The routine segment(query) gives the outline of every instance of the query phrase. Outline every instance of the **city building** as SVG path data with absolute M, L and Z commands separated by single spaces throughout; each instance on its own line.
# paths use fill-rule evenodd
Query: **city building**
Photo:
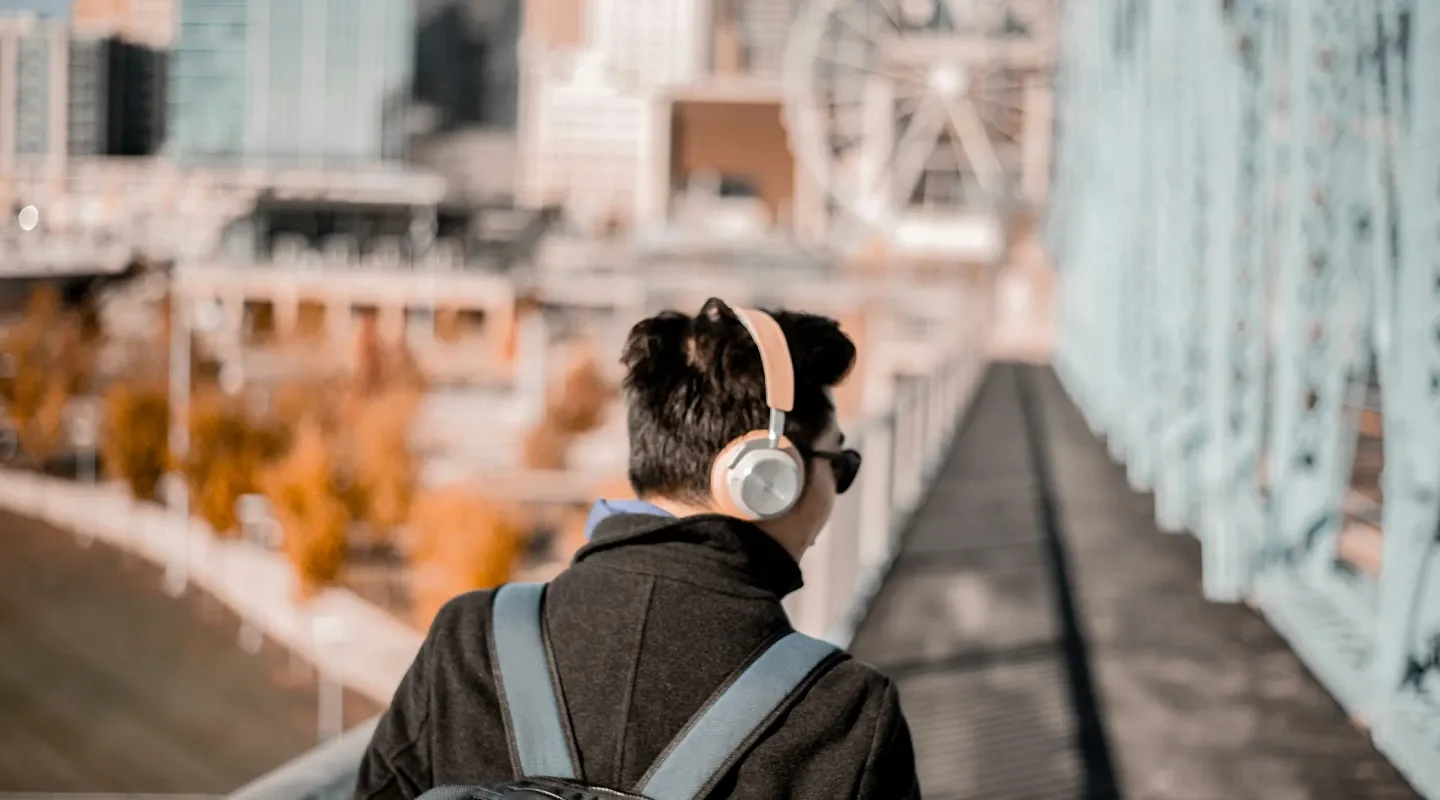
M 13 172 L 14 160 L 21 158 L 50 157 L 62 163 L 67 150 L 68 62 L 69 29 L 63 19 L 52 19 L 26 14 L 0 18 L 0 156 L 7 168 L 5 172 Z M 103 93 L 96 92 L 89 100 L 97 100 Z
M 69 155 L 90 156 L 105 155 L 108 148 L 110 91 L 110 63 L 111 42 L 103 37 L 68 38 L 67 95 L 69 99 L 67 113 L 67 151 Z
M 416 7 L 416 57 L 414 99 L 434 116 L 428 127 L 438 134 L 468 127 L 514 131 L 519 99 L 518 48 L 522 13 L 520 0 L 418 0 Z
M 652 230 L 672 223 L 699 183 L 758 202 L 768 225 L 810 242 L 833 242 L 839 233 L 863 231 L 905 257 L 981 263 L 1000 256 L 1004 240 L 997 221 L 1012 209 L 1040 202 L 1045 189 L 1052 91 L 1048 76 L 1055 44 L 1045 25 L 1031 24 L 1054 12 L 1044 0 L 1026 7 L 1023 18 L 990 11 L 956 17 L 935 2 L 905 6 L 922 22 L 898 18 L 877 3 L 803 4 L 791 0 L 539 0 L 526 9 L 522 34 L 518 196 L 523 203 L 562 203 L 577 230 Z
M 106 142 L 104 154 L 119 156 L 149 156 L 159 152 L 166 136 L 166 128 L 169 52 L 139 41 L 117 38 L 106 39 L 108 88 Z
M 169 154 L 185 163 L 239 162 L 266 167 L 345 167 L 404 157 L 409 133 L 414 49 L 414 11 L 410 0 L 369 0 L 359 3 L 324 0 L 189 0 L 181 5 L 171 73 Z
M 687 83 L 695 80 L 706 71 L 713 26 L 707 13 L 710 3 L 688 0 L 590 0 L 587 17 L 590 46 L 604 55 L 613 82 L 625 91 L 644 90 Z
M 528 156 L 523 166 L 522 205 L 560 205 L 580 227 L 597 232 L 611 228 L 630 229 L 641 208 L 657 206 L 661 198 L 641 194 L 651 185 L 636 178 L 652 167 L 653 140 L 664 132 L 658 130 L 653 101 L 645 94 L 623 90 L 611 82 L 608 63 L 601 51 L 587 50 L 572 59 L 539 64 L 530 96 L 529 127 L 520 141 Z
M 176 20 L 175 16 L 180 0 L 74 0 L 70 12 L 71 23 L 77 33 L 104 38 L 114 37 L 153 48 L 162 49 L 170 47 L 174 42 Z
M 816 227 L 805 198 L 817 196 L 793 158 L 782 118 L 779 72 L 795 0 L 726 0 L 712 4 L 695 0 L 549 0 L 527 9 L 522 54 L 524 77 L 520 122 L 521 202 L 563 204 L 572 221 L 583 231 L 663 227 L 679 210 L 679 200 L 707 181 L 721 188 L 725 194 L 759 199 L 766 225 L 795 231 Z
M 75 31 L 61 18 L 18 15 L 0 18 L 0 162 L 10 165 L 5 174 L 15 176 L 15 160 L 49 160 L 56 167 L 63 166 L 68 156 L 145 155 L 155 152 L 163 133 L 163 109 L 164 55 L 146 46 Z
M 532 12 L 532 0 L 420 0 L 416 4 L 416 57 L 413 101 L 415 106 L 409 156 L 413 163 L 448 176 L 454 194 L 486 202 L 513 201 L 516 191 L 516 132 L 521 90 L 519 55 L 522 15 Z
M 789 31 L 799 4 L 798 0 L 731 0 L 728 4 L 735 36 L 743 58 L 739 65 L 742 70 L 755 75 L 776 76 L 780 73 Z M 717 14 L 717 20 L 726 18 Z

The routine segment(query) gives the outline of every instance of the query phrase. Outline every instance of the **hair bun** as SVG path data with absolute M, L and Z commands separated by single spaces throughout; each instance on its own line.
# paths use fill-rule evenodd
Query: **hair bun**
M 621 360 L 623 365 L 634 375 L 642 379 L 649 379 L 647 373 L 670 371 L 678 362 L 683 363 L 687 330 L 690 326 L 690 319 L 679 312 L 668 311 L 640 321 L 632 327 Z
M 750 350 L 750 341 L 739 318 L 731 307 L 723 300 L 711 297 L 702 307 L 699 313 L 692 319 L 687 344 L 687 362 L 698 371 L 718 380 L 735 368 L 735 357 Z
M 695 320 L 703 319 L 712 323 L 718 323 L 723 320 L 733 320 L 737 318 L 732 308 L 722 299 L 715 297 L 711 297 L 705 302 Z

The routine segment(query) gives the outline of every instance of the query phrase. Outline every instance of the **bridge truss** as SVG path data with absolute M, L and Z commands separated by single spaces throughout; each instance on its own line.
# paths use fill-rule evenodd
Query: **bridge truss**
M 1379 748 L 1429 797 L 1440 793 L 1440 204 L 1440 3 L 1399 0 L 1205 0 L 1101 0 L 1066 4 L 1062 25 L 1057 172 L 1047 236 L 1061 279 L 1058 371 L 1137 489 L 1154 491 L 1161 527 L 1194 532 L 1202 540 L 1207 597 L 1256 604 L 1351 714 L 1367 723 Z M 1384 470 L 1376 488 L 1383 497 L 1366 535 L 1364 500 L 1352 487 L 1357 449 L 1382 447 Z

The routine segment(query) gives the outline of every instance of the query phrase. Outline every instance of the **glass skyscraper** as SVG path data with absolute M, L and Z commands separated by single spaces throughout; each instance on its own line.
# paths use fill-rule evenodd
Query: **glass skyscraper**
M 194 162 L 242 162 L 255 165 L 321 167 L 395 159 L 405 155 L 405 125 L 413 64 L 414 24 L 411 0 L 187 0 L 181 4 L 178 38 L 173 52 L 169 152 L 178 159 Z

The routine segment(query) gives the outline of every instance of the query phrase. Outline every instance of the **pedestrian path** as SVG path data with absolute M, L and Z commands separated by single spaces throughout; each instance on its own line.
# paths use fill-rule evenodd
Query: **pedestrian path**
M 851 648 L 858 656 L 886 670 L 898 683 L 915 740 L 926 800 L 1000 800 L 1128 797 L 1150 800 L 1361 800 L 1417 797 L 1261 618 L 1245 607 L 1210 604 L 1201 597 L 1199 546 L 1190 536 L 1160 534 L 1149 512 L 1151 499 L 1134 494 L 1046 368 L 1003 364 L 992 367 L 949 459 L 915 521 L 892 572 Z

